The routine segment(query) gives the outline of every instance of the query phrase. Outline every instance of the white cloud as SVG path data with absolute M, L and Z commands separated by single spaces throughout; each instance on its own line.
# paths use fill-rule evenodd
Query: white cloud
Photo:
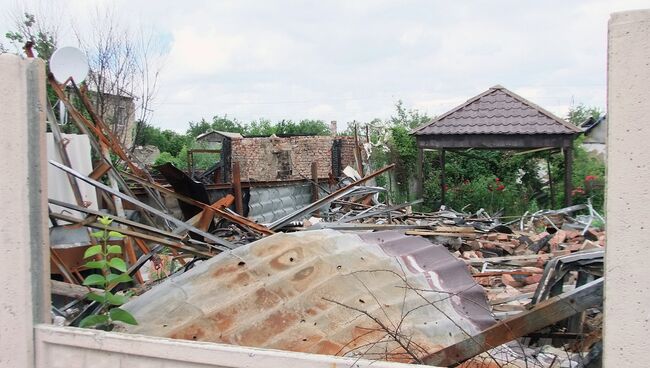
M 398 99 L 402 99 L 407 107 L 419 109 L 432 115 L 442 113 L 498 82 L 559 115 L 564 115 L 571 104 L 576 102 L 605 108 L 607 23 L 610 12 L 647 6 L 647 0 L 593 0 L 577 2 L 554 0 L 541 2 L 499 1 L 436 2 L 415 0 L 400 2 L 374 0 L 313 2 L 290 0 L 255 2 L 228 1 L 212 2 L 190 0 L 180 3 L 169 0 L 139 1 L 115 0 L 113 4 L 121 21 L 133 27 L 143 24 L 169 41 L 170 51 L 160 81 L 154 123 L 166 128 L 185 130 L 189 121 L 224 113 L 248 121 L 262 117 L 274 120 L 285 119 L 319 118 L 326 121 L 337 120 L 340 127 L 352 120 L 363 121 L 390 116 Z M 81 19 L 101 1 L 77 0 L 51 0 L 66 7 L 74 20 Z M 10 29 L 9 22 L 0 20 L 0 31 Z M 0 0 L 4 9 L 15 0 Z
M 184 70 L 189 74 L 196 74 L 209 75 L 228 70 L 233 67 L 233 60 L 237 55 L 237 53 L 242 51 L 245 42 L 244 38 L 240 36 L 224 35 L 214 29 L 200 30 L 195 27 L 185 26 L 177 30 L 172 31 L 172 45 L 169 58 L 169 68 L 173 70 Z

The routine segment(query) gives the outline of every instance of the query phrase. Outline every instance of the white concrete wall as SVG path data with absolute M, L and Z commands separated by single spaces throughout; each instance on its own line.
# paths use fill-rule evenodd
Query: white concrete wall
M 127 334 L 104 332 L 86 329 L 70 328 L 41 325 L 36 327 L 36 368 L 114 368 L 118 367 L 141 368 L 268 368 L 272 367 L 313 368 L 415 368 L 419 365 L 403 364 L 363 360 L 322 355 L 243 347 L 230 345 L 169 339 Z
M 606 197 L 607 222 L 607 237 L 605 293 L 604 367 L 648 367 L 650 362 L 650 268 L 648 261 L 650 254 L 650 9 L 612 14 L 609 25 L 608 74 L 608 177 Z
M 0 59 L 0 253 L 0 367 L 33 367 L 33 324 L 45 321 L 49 315 L 49 290 L 44 285 L 49 279 L 49 267 L 46 216 L 46 176 L 44 172 L 45 158 L 45 116 L 44 112 L 45 94 L 45 74 L 44 63 L 40 60 L 24 60 L 15 55 L 1 54 Z

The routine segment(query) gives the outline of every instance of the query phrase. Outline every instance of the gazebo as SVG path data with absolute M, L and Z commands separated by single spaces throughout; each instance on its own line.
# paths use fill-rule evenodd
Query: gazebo
M 423 150 L 438 150 L 441 169 L 441 202 L 445 204 L 445 152 L 470 149 L 529 150 L 561 149 L 564 155 L 564 181 L 565 205 L 569 206 L 571 202 L 572 149 L 573 141 L 582 130 L 537 105 L 501 86 L 497 85 L 465 102 L 459 106 L 412 130 L 411 134 L 415 136 L 418 148 L 418 192 L 422 194 L 423 168 Z

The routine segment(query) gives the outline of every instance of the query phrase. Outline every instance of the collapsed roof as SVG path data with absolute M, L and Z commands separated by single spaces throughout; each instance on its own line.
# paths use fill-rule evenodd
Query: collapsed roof
M 329 230 L 318 230 L 298 233 L 277 234 L 221 254 L 198 265 L 190 271 L 168 280 L 124 306 L 139 320 L 139 325 L 123 327 L 127 332 L 166 337 L 325 354 L 341 355 L 397 361 L 414 361 L 490 326 L 495 322 L 488 307 L 483 289 L 474 282 L 463 262 L 456 259 L 441 245 L 434 245 L 424 238 L 406 236 L 394 230 L 360 235 Z

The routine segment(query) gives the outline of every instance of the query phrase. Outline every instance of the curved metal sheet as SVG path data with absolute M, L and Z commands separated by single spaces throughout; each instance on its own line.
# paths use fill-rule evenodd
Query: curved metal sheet
M 327 230 L 274 235 L 217 256 L 197 266 L 189 272 L 168 280 L 124 306 L 136 317 L 140 325 L 123 327 L 127 332 L 158 336 L 334 355 L 341 355 L 393 361 L 411 361 L 459 341 L 493 323 L 482 288 L 474 283 L 465 267 L 443 248 L 418 237 L 409 237 L 395 231 L 360 235 Z

